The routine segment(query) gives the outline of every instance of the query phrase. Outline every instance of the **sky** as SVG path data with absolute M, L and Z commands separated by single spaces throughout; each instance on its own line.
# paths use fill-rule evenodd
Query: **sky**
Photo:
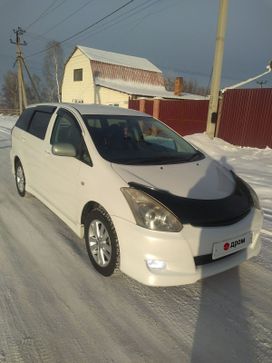
M 74 38 L 64 41 L 130 1 L 127 0 L 0 0 L 0 84 L 7 70 L 14 70 L 15 46 L 9 42 L 14 38 L 13 30 L 19 26 L 26 30 L 23 39 L 28 43 L 23 48 L 25 59 L 32 73 L 42 74 L 44 55 L 43 51 L 50 40 L 63 41 L 62 45 L 66 59 L 70 55 L 76 45 L 80 45 L 147 58 L 167 75 L 182 76 L 188 79 L 194 79 L 204 86 L 208 86 L 212 69 L 219 4 L 219 0 L 134 0 L 111 16 Z M 264 72 L 266 66 L 272 58 L 271 36 L 272 30 L 272 0 L 229 0 L 228 17 L 221 87 L 233 84 Z M 265 87 L 272 87 L 272 75 L 262 78 L 267 82 Z M 251 86 L 260 87 L 255 81 Z

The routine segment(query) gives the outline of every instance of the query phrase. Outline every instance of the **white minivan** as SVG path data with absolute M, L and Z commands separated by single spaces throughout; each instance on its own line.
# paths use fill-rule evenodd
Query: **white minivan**
M 251 187 L 231 171 L 224 168 L 164 124 L 148 115 L 137 111 L 114 107 L 82 104 L 41 104 L 29 106 L 20 116 L 12 132 L 11 161 L 19 196 L 30 193 L 39 199 L 59 217 L 81 238 L 85 238 L 87 251 L 94 268 L 104 276 L 108 276 L 118 269 L 144 284 L 156 286 L 166 286 L 188 284 L 231 268 L 258 254 L 261 246 L 260 233 L 263 217 L 257 196 Z

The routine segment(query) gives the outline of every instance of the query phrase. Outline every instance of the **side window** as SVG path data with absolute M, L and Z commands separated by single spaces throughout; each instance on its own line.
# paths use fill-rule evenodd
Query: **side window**
M 74 69 L 73 74 L 73 80 L 76 81 L 82 81 L 83 79 L 83 70 L 82 68 L 80 69 Z
M 52 114 L 50 113 L 39 111 L 35 111 L 35 112 L 31 120 L 30 124 L 28 128 L 28 132 L 33 135 L 43 140 L 45 136 L 49 122 L 51 118 Z
M 101 122 L 102 121 L 98 118 L 90 118 L 86 115 L 83 115 L 84 120 L 87 127 L 88 128 L 100 128 L 102 127 Z
M 71 144 L 75 147 L 77 154 L 77 159 L 89 165 L 92 165 L 91 159 L 82 135 L 80 127 L 78 123 L 75 118 L 71 114 L 67 112 L 61 111 L 57 117 L 55 123 L 52 133 L 50 142 L 51 144 L 66 143 Z
M 24 110 L 18 119 L 15 126 L 21 129 L 26 131 L 27 130 L 31 119 L 34 112 L 34 109 L 32 108 L 28 108 Z

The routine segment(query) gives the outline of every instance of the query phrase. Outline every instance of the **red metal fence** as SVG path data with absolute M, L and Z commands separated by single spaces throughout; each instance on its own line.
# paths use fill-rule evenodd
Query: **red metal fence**
M 221 113 L 218 136 L 219 137 L 235 145 L 263 148 L 267 146 L 272 147 L 272 88 L 262 89 L 250 89 L 230 90 L 226 91 L 224 95 Z
M 129 103 L 129 108 L 143 111 L 151 115 L 153 115 L 164 122 L 176 131 L 182 135 L 186 135 L 205 131 L 208 108 L 208 100 L 139 100 L 131 100 Z
M 224 93 L 221 110 L 217 127 L 218 131 L 217 136 L 235 145 L 263 148 L 267 146 L 272 147 L 272 88 L 262 89 L 249 89 L 229 90 Z M 136 100 L 129 103 L 129 108 L 143 111 L 156 117 L 163 121 L 182 135 L 186 135 L 205 131 L 208 108 L 208 100 Z
M 160 105 L 160 113 L 159 118 L 171 127 L 182 135 L 187 135 L 200 132 L 204 132 L 206 128 L 206 124 L 208 108 L 208 100 L 181 100 L 179 101 L 163 101 Z

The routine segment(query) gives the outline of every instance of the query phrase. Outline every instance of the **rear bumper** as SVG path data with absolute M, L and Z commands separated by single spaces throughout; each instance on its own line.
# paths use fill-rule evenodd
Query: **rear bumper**
M 173 233 L 150 231 L 134 224 L 116 217 L 112 217 L 118 237 L 120 246 L 120 269 L 129 276 L 144 284 L 152 286 L 172 286 L 190 284 L 202 279 L 230 269 L 251 258 L 259 253 L 261 248 L 260 231 L 263 220 L 262 212 L 258 210 L 252 210 L 250 214 L 241 221 L 233 225 L 224 227 L 202 228 L 197 228 L 190 226 L 185 226 L 181 232 L 177 233 Z M 213 243 L 225 240 L 230 240 L 250 231 L 252 234 L 252 243 L 246 248 L 238 252 L 219 260 L 216 260 L 204 265 L 196 266 L 194 257 L 205 254 L 212 254 Z M 155 270 L 148 267 L 146 261 L 151 259 L 154 260 L 164 261 L 166 266 L 162 269 Z

